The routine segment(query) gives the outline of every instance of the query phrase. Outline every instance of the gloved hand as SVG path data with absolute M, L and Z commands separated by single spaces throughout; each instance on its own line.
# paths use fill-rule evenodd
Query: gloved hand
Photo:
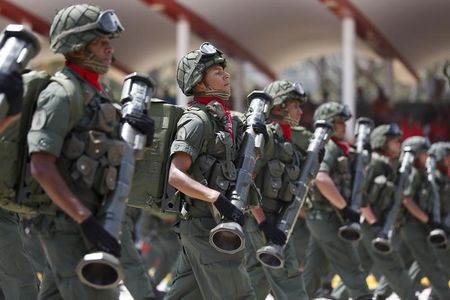
M 134 128 L 141 133 L 147 136 L 147 143 L 150 144 L 152 143 L 154 134 L 154 120 L 148 116 L 146 111 L 142 112 L 138 110 L 133 110 L 132 112 L 124 116 L 125 121 L 131 125 Z
M 21 112 L 22 105 L 23 99 L 23 84 L 22 77 L 19 73 L 15 72 L 9 73 L 0 72 L 0 93 L 5 94 L 6 99 L 9 105 L 9 110 L 7 114 L 9 116 L 16 115 Z
M 236 222 L 242 226 L 244 226 L 245 220 L 244 213 L 240 210 L 229 201 L 224 195 L 220 194 L 216 201 L 213 204 L 224 217 L 235 222 Z
M 370 224 L 371 228 L 373 233 L 378 236 L 382 228 L 381 224 L 378 221 L 372 224 Z
M 430 217 L 428 220 L 427 224 L 432 230 L 439 229 L 440 229 L 446 232 L 447 236 L 449 234 L 450 230 L 448 227 L 441 223 L 436 222 Z
M 256 134 L 262 134 L 264 136 L 265 142 L 268 142 L 269 138 L 266 125 L 263 123 L 256 123 L 251 125 Z
M 109 253 L 119 258 L 121 254 L 121 247 L 116 238 L 111 235 L 97 222 L 93 215 L 89 217 L 80 224 L 80 226 L 84 237 L 98 249 Z
M 355 211 L 347 206 L 346 206 L 340 210 L 341 213 L 343 217 L 353 223 L 359 223 L 360 217 L 359 213 Z
M 280 245 L 284 245 L 287 239 L 285 233 L 272 224 L 266 220 L 265 220 L 258 225 L 259 229 L 263 232 L 267 240 L 271 241 L 276 244 Z

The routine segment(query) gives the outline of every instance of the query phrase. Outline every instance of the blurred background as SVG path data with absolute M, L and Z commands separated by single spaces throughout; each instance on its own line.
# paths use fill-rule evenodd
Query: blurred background
M 450 139 L 450 90 L 447 78 L 443 75 L 443 67 L 450 58 L 450 0 L 277 0 L 90 0 L 89 4 L 94 4 L 103 9 L 115 9 L 126 31 L 114 42 L 116 60 L 113 70 L 104 78 L 119 97 L 124 75 L 136 71 L 150 74 L 158 83 L 155 96 L 180 105 L 186 105 L 187 101 L 176 86 L 175 71 L 179 57 L 196 48 L 204 41 L 211 42 L 225 53 L 229 62 L 227 68 L 232 77 L 232 109 L 243 111 L 246 107 L 246 97 L 253 89 L 260 89 L 274 79 L 285 79 L 302 83 L 311 101 L 304 106 L 303 125 L 310 127 L 314 108 L 322 102 L 333 100 L 348 104 L 356 117 L 365 116 L 373 118 L 375 123 L 398 122 L 404 131 L 404 138 L 413 135 L 426 135 L 433 141 Z M 39 35 L 43 49 L 30 68 L 56 71 L 61 65 L 64 57 L 50 53 L 47 37 L 52 18 L 60 8 L 81 2 L 64 0 L 0 0 L 0 27 L 12 23 L 23 23 Z M 349 123 L 350 134 L 353 125 Z

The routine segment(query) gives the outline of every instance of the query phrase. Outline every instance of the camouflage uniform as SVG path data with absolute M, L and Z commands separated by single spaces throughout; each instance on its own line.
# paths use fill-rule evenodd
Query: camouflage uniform
M 404 219 L 400 229 L 400 234 L 402 239 L 422 271 L 426 275 L 430 281 L 434 291 L 440 299 L 450 299 L 450 290 L 448 287 L 448 279 L 443 268 L 440 264 L 435 255 L 433 255 L 434 251 L 431 245 L 427 242 L 427 238 L 430 231 L 429 227 L 410 214 L 406 210 L 403 217 Z M 432 211 L 432 201 L 430 195 L 430 191 L 426 173 L 424 169 L 413 168 L 410 175 L 408 184 L 404 191 L 404 197 L 411 197 L 414 202 L 418 205 L 421 210 L 430 215 Z M 410 145 L 415 148 L 415 152 L 416 157 L 422 152 L 427 150 L 429 146 L 428 142 L 423 137 L 410 137 L 404 141 L 403 145 Z
M 267 222 L 272 226 L 276 224 L 283 206 L 288 205 L 292 198 L 293 187 L 300 174 L 301 153 L 294 149 L 294 143 L 285 137 L 279 123 L 271 123 L 267 128 L 269 138 L 266 142 L 266 146 L 264 150 L 264 156 L 258 160 L 255 169 L 256 176 L 255 183 L 261 192 L 262 198 L 260 205 L 264 213 Z M 258 299 L 265 299 L 270 290 L 275 299 L 307 299 L 302 278 L 302 274 L 296 256 L 293 239 L 288 241 L 284 249 L 285 261 L 283 268 L 275 269 L 263 265 L 256 259 L 256 251 L 269 242 L 262 230 L 258 228 L 258 223 L 254 217 L 249 217 L 245 225 L 246 233 L 246 253 L 247 269 L 254 289 Z M 285 106 L 287 100 L 296 100 L 302 103 L 306 100 L 303 90 L 296 91 L 293 83 L 284 80 L 272 82 L 263 90 L 273 98 L 273 105 Z M 284 118 L 290 118 L 286 110 L 284 110 Z
M 370 294 L 356 249 L 351 243 L 341 240 L 338 236 L 338 229 L 343 225 L 341 216 L 325 197 L 313 185 L 311 198 L 305 213 L 306 223 L 311 234 L 306 256 L 306 263 L 303 275 L 308 296 L 313 297 L 315 292 L 321 286 L 321 279 L 330 268 L 340 276 L 353 298 L 366 297 Z M 351 191 L 351 174 L 348 159 L 341 148 L 331 139 L 325 146 L 326 152 L 318 171 L 328 173 L 344 198 L 348 201 Z M 314 120 L 324 119 L 332 123 L 342 110 L 343 117 L 348 118 L 348 113 L 344 112 L 344 106 L 333 102 L 322 104 L 316 111 Z
M 373 249 L 371 242 L 376 238 L 376 233 L 366 220 L 362 225 L 363 238 L 358 246 L 360 255 L 364 269 L 369 273 L 371 270 L 380 272 L 385 276 L 392 288 L 401 299 L 414 299 L 415 288 L 409 276 L 406 268 L 395 246 L 390 254 L 381 254 Z M 369 206 L 376 217 L 381 227 L 384 223 L 393 203 L 393 197 L 395 188 L 394 183 L 396 180 L 395 164 L 390 161 L 389 157 L 385 156 L 374 151 L 367 169 L 365 188 L 367 195 L 363 200 L 361 207 L 365 207 Z M 372 150 L 382 149 L 385 146 L 389 138 L 398 138 L 402 134 L 396 125 L 381 125 L 374 129 L 371 135 L 371 144 Z M 361 252 L 369 254 L 362 257 Z
M 217 224 L 213 217 L 211 210 L 211 204 L 197 199 L 192 199 L 185 196 L 187 215 L 180 221 L 177 230 L 179 232 L 182 250 L 177 262 L 176 271 L 171 287 L 165 299 L 253 299 L 255 296 L 250 284 L 250 280 L 245 269 L 244 258 L 244 251 L 240 251 L 234 254 L 228 254 L 217 251 L 209 242 L 210 230 L 214 228 Z M 192 178 L 207 185 L 211 188 L 225 194 L 234 182 L 237 175 L 233 161 L 236 157 L 237 150 L 243 131 L 242 127 L 238 128 L 236 123 L 230 124 L 223 107 L 219 102 L 222 98 L 215 96 L 210 96 L 210 101 L 205 105 L 194 100 L 193 104 L 178 121 L 176 137 L 171 146 L 171 155 L 181 151 L 187 154 L 193 159 L 190 171 Z M 180 87 L 187 96 L 193 95 L 192 89 L 202 80 L 204 72 L 208 67 L 215 65 L 225 66 L 225 61 L 221 52 L 217 51 L 210 55 L 204 54 L 199 49 L 186 54 L 179 63 L 177 71 L 177 80 Z M 206 116 L 207 122 L 200 116 L 200 112 Z M 229 131 L 231 124 L 233 134 Z M 198 113 L 191 113 L 194 109 Z

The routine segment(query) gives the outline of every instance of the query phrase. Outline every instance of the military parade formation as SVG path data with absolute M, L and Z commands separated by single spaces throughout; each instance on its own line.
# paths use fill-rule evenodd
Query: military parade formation
M 115 99 L 100 79 L 112 66 L 114 50 L 110 40 L 120 37 L 124 29 L 115 11 L 79 3 L 59 10 L 53 19 L 49 35 L 51 51 L 65 57 L 64 67 L 55 74 L 25 68 L 40 50 L 39 42 L 31 31 L 20 25 L 7 25 L 0 38 L 0 152 L 2 163 L 0 175 L 0 285 L 4 300 L 27 299 L 120 299 L 120 288 L 124 285 L 134 299 L 259 299 L 388 299 L 394 292 L 400 300 L 418 299 L 423 287 L 419 281 L 426 276 L 432 289 L 427 299 L 450 300 L 450 140 L 432 143 L 424 136 L 403 137 L 397 123 L 377 124 L 367 117 L 356 118 L 353 143 L 347 142 L 346 123 L 353 115 L 347 105 L 327 100 L 314 110 L 312 131 L 302 125 L 302 107 L 308 100 L 302 84 L 285 80 L 274 80 L 262 90 L 254 90 L 245 100 L 249 109 L 243 112 L 230 110 L 231 82 L 224 53 L 208 42 L 184 55 L 176 67 L 176 82 L 183 93 L 192 99 L 188 107 L 173 105 L 153 97 L 156 82 L 146 74 L 134 73 L 124 77 L 121 99 Z M 327 290 L 332 275 L 339 275 L 340 282 Z M 371 274 L 379 283 L 370 289 L 366 279 Z M 168 278 L 164 291 L 157 287 Z

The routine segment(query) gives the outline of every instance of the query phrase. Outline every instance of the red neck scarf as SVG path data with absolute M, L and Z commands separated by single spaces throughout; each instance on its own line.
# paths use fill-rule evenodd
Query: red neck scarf
M 282 130 L 284 138 L 288 141 L 292 140 L 291 139 L 292 134 L 291 133 L 291 126 L 289 124 L 281 122 L 278 122 L 279 125 Z
M 344 140 L 340 140 L 333 136 L 332 135 L 331 140 L 333 140 L 343 151 L 345 156 L 348 156 L 349 154 L 350 148 L 350 144 L 348 142 Z
M 232 126 L 233 126 L 230 108 L 229 107 L 228 101 L 212 96 L 195 96 L 193 101 L 206 105 L 212 101 L 215 101 L 221 104 L 224 110 L 227 119 L 227 123 L 225 127 L 226 129 L 230 134 L 233 139 L 233 130 Z
M 66 60 L 66 65 L 83 78 L 89 83 L 96 88 L 97 91 L 101 91 L 104 89 L 103 88 L 100 83 L 99 78 L 99 74 L 93 71 L 87 69 L 77 64 L 67 61 Z

